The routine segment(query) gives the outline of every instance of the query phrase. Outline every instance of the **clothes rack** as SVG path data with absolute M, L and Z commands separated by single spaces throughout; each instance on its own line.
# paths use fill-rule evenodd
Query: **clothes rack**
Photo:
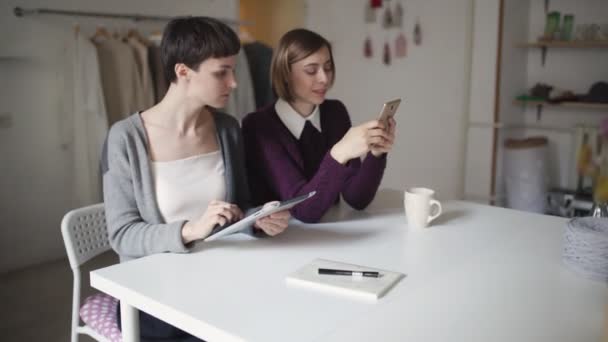
M 139 14 L 127 14 L 103 12 L 77 11 L 71 10 L 65 10 L 42 8 L 31 8 L 27 9 L 20 7 L 15 7 L 13 11 L 14 15 L 18 17 L 41 15 L 55 15 L 74 16 L 85 17 L 108 18 L 133 20 L 137 22 L 142 21 L 169 21 L 175 17 L 169 16 L 143 15 Z M 251 22 L 222 18 L 215 18 L 229 25 L 234 26 L 238 26 L 251 25 Z

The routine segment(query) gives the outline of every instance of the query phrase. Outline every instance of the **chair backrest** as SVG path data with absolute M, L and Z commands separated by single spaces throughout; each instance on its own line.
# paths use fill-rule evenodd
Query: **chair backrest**
M 61 224 L 61 230 L 71 268 L 75 269 L 90 259 L 107 251 L 111 248 L 108 239 L 108 235 L 106 225 L 104 204 L 100 203 L 91 206 L 75 209 L 67 213 L 64 217 Z
M 74 276 L 73 283 L 72 311 L 71 328 L 71 342 L 78 342 L 77 334 L 87 334 L 95 338 L 99 341 L 107 340 L 98 335 L 88 327 L 84 326 L 79 326 L 79 315 L 81 288 L 81 281 L 80 266 L 89 260 L 107 251 L 111 248 L 108 240 L 108 235 L 106 225 L 104 204 L 101 203 L 72 210 L 65 215 L 61 223 L 61 230 L 69 261 Z

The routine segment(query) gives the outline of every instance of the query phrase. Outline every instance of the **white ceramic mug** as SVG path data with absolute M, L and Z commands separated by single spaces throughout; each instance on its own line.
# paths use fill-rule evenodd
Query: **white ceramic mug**
M 426 188 L 411 188 L 405 191 L 404 200 L 404 205 L 406 213 L 408 225 L 410 228 L 417 229 L 425 228 L 435 219 L 441 215 L 442 209 L 440 202 L 434 199 L 433 200 L 434 191 Z

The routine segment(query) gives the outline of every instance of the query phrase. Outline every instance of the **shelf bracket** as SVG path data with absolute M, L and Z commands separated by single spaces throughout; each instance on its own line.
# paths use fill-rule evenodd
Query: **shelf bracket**
M 543 108 L 543 104 L 537 104 L 536 107 L 536 119 L 538 123 L 541 119 L 542 112 Z
M 541 49 L 541 66 L 545 67 L 544 66 L 546 61 L 547 54 L 547 50 L 548 50 L 547 46 L 542 46 Z

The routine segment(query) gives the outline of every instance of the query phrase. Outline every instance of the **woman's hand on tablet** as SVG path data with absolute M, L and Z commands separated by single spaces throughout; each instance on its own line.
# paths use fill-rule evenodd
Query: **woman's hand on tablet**
M 195 221 L 188 221 L 182 228 L 182 242 L 187 243 L 207 237 L 216 225 L 223 226 L 237 221 L 243 218 L 243 213 L 237 205 L 218 200 L 212 200 L 209 204 L 204 214 L 200 218 Z
M 263 218 L 256 220 L 254 227 L 261 229 L 265 233 L 270 236 L 275 236 L 285 231 L 288 226 L 288 222 L 291 216 L 288 210 L 284 210 L 272 214 Z

